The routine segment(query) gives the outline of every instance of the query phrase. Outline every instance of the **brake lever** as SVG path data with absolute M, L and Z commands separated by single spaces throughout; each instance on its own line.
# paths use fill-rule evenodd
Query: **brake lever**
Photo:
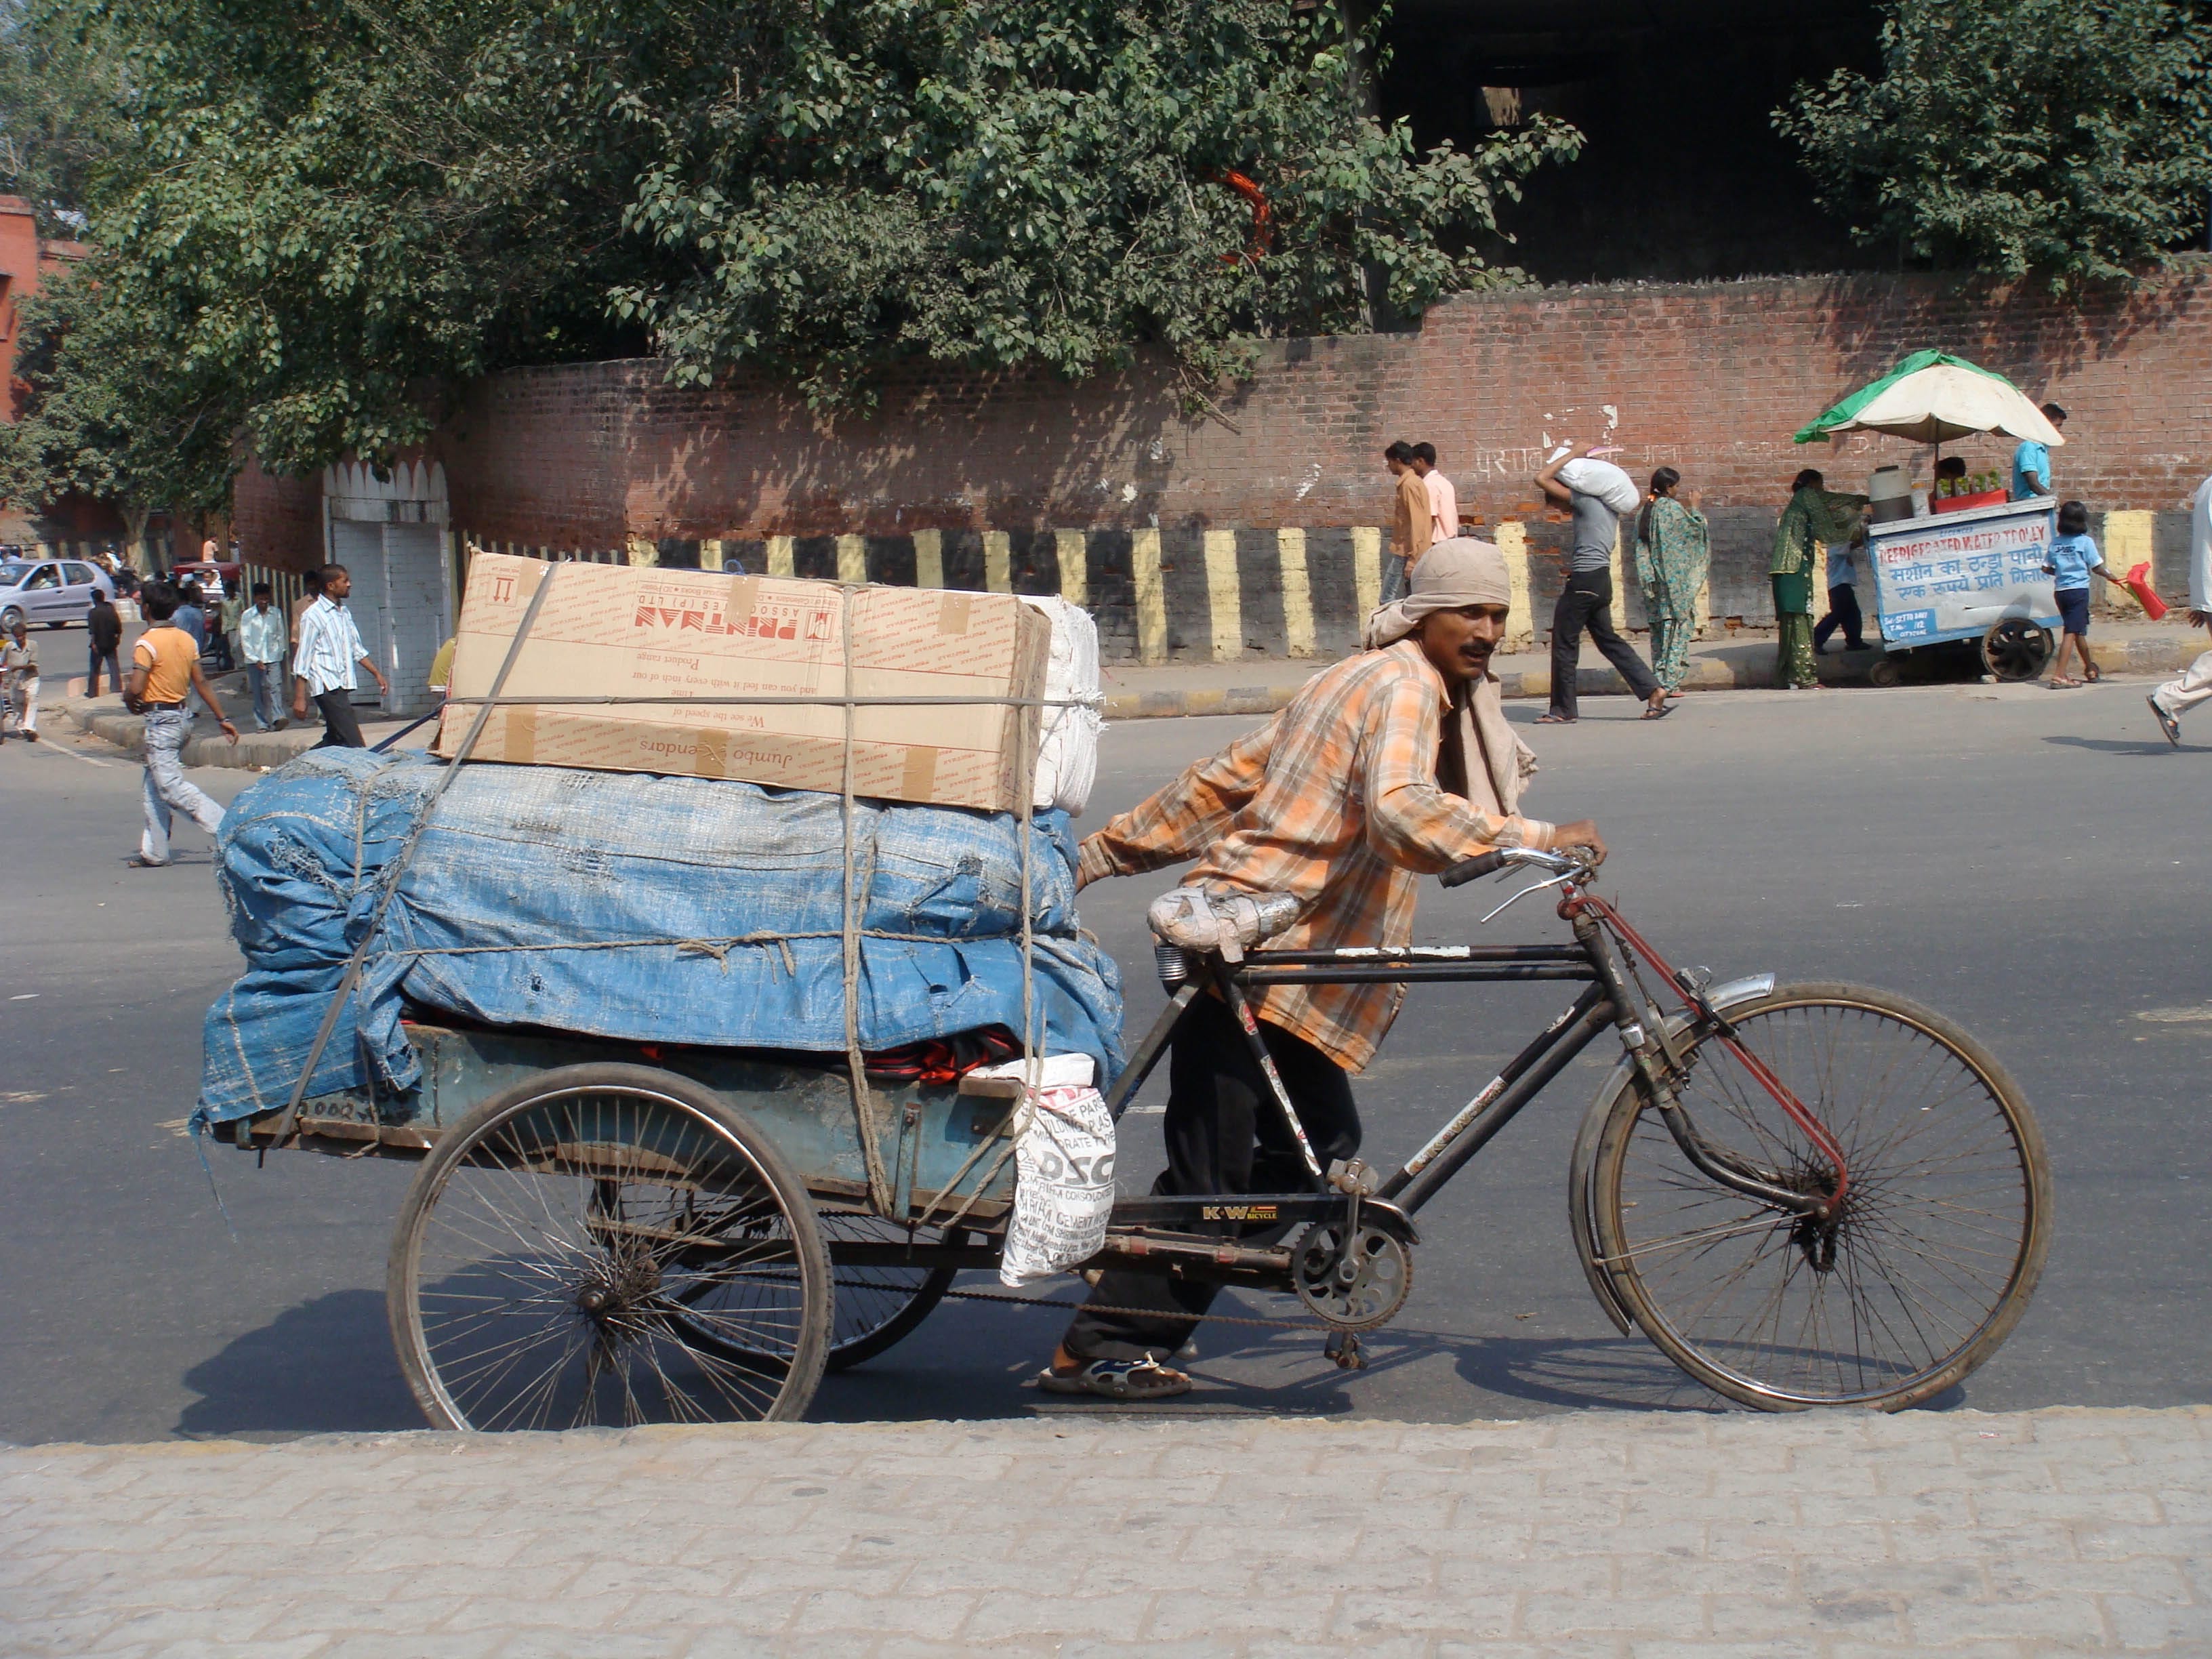
M 1484 925 L 1522 899 L 1532 894 L 1573 881 L 1577 872 L 1569 871 L 1534 884 L 1516 892 L 1479 920 L 1478 926 Z

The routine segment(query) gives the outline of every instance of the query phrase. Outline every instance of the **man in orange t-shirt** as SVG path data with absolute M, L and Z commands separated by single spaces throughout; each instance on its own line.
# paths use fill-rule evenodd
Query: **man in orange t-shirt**
M 126 706 L 144 717 L 143 829 L 139 853 L 129 861 L 137 867 L 161 867 L 171 862 L 169 836 L 173 811 L 180 811 L 211 836 L 221 828 L 224 810 L 185 776 L 179 753 L 192 725 L 185 706 L 188 695 L 196 691 L 215 714 L 230 744 L 235 744 L 239 737 L 200 669 L 198 647 L 189 634 L 172 623 L 179 603 L 175 591 L 164 582 L 149 585 L 141 604 L 149 625 L 135 645 L 124 691 Z

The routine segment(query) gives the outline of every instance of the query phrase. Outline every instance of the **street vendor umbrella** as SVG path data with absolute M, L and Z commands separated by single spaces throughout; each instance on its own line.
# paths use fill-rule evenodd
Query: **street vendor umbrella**
M 1854 431 L 1875 431 L 1917 441 L 1936 444 L 1973 434 L 2000 433 L 2053 447 L 2065 440 L 2028 398 L 2002 376 L 1946 353 L 1925 350 L 1911 354 L 1886 375 L 1857 390 L 1795 434 L 1795 442 L 1803 444 Z

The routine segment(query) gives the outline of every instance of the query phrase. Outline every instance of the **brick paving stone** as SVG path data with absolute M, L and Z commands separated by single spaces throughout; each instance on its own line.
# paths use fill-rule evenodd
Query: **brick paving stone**
M 376 1659 L 386 1653 L 490 1659 L 591 1653 L 592 1659 L 1078 1654 L 1273 1658 L 1302 1650 L 1528 1659 L 2018 1659 L 2114 1650 L 2202 1658 L 2212 1650 L 2211 1410 L 1975 1413 L 1586 1413 L 1523 1423 L 1437 1425 L 1062 1417 L 989 1424 L 830 1425 L 477 1438 L 430 1434 L 323 1437 L 286 1443 L 0 1449 L 0 1653 L 90 1659 Z M 716 1495 L 711 1522 L 665 1498 L 672 1479 Z

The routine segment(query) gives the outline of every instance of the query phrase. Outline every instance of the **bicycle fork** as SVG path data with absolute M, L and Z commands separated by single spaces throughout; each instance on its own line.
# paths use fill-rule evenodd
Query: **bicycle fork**
M 1829 1222 L 1840 1192 L 1809 1192 L 1789 1183 L 1782 1172 L 1752 1164 L 1726 1148 L 1716 1146 L 1701 1133 L 1680 1100 L 1675 1084 L 1683 1063 L 1668 1042 L 1662 1012 L 1646 1005 L 1639 988 L 1632 983 L 1599 919 L 1589 908 L 1577 908 L 1570 919 L 1577 938 L 1589 955 L 1613 1006 L 1615 1029 L 1634 1073 L 1685 1158 L 1698 1171 L 1722 1186 L 1763 1203 L 1796 1213 L 1816 1224 Z M 1654 1064 L 1655 1052 L 1664 1059 L 1664 1067 Z M 1779 1085 L 1759 1079 L 1771 1091 Z

